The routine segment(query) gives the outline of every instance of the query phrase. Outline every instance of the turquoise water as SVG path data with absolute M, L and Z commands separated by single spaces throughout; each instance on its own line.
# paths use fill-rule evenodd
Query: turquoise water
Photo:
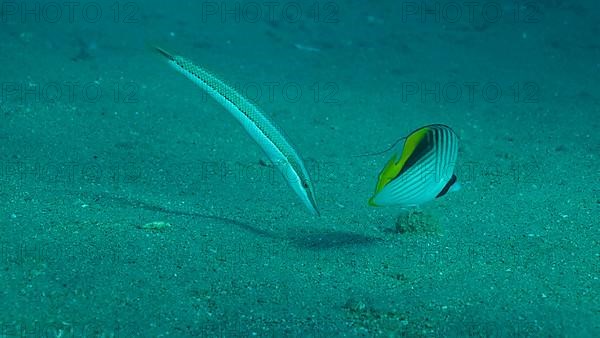
M 240 1 L 4 1 L 0 1 L 0 218 L 0 336 L 227 336 L 422 336 L 426 337 L 533 336 L 595 337 L 600 335 L 599 131 L 600 28 L 596 1 L 304 1 L 274 2 Z M 451 126 L 461 139 L 456 173 L 462 189 L 425 204 L 409 216 L 398 207 L 374 208 L 367 205 L 389 153 L 367 156 L 356 155 L 380 152 L 415 129 L 435 122 Z M 157 45 L 210 70 L 262 108 L 283 130 L 303 158 L 314 184 L 321 217 L 312 216 L 259 148 L 225 109 L 171 67 L 150 47 Z

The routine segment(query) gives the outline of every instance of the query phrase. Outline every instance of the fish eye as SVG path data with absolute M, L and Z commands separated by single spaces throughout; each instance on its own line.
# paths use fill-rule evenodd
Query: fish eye
M 303 182 L 302 185 L 304 188 L 308 189 L 308 183 L 307 182 Z

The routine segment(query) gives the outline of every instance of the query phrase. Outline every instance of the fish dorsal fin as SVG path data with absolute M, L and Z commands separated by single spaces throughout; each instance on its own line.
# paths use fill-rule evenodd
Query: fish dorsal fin
M 352 155 L 352 157 L 363 157 L 379 155 L 387 152 L 394 148 L 399 142 L 406 139 L 406 137 L 402 137 L 394 142 L 393 144 L 384 150 L 372 153 L 367 153 L 356 155 Z

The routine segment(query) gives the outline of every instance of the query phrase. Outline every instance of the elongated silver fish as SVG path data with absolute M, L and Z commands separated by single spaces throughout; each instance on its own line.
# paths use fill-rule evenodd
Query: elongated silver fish
M 312 183 L 302 159 L 281 132 L 257 106 L 226 84 L 207 71 L 182 57 L 173 55 L 160 48 L 154 48 L 168 59 L 169 64 L 203 89 L 232 114 L 244 128 L 250 136 L 262 149 L 271 161 L 280 171 L 289 185 L 300 198 L 312 214 L 319 215 Z

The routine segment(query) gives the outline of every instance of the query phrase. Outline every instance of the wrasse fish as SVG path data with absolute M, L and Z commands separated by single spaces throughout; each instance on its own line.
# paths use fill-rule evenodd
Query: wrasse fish
M 158 52 L 165 57 L 170 65 L 205 91 L 219 103 L 227 109 L 265 153 L 270 160 L 280 171 L 289 185 L 295 192 L 311 213 L 318 216 L 319 214 L 312 182 L 301 158 L 283 134 L 258 107 L 231 87 L 223 82 L 206 70 L 196 65 L 191 61 L 180 56 L 173 55 L 160 48 L 154 47 Z

